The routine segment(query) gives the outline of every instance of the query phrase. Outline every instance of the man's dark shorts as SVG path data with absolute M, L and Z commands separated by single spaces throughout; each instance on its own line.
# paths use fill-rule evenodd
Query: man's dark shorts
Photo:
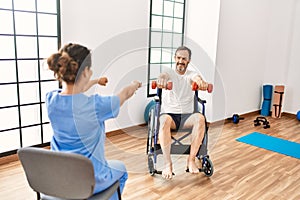
M 175 131 L 176 129 L 176 131 L 182 128 L 185 122 L 193 113 L 185 114 L 181 114 L 167 113 L 163 113 L 160 115 L 164 115 L 166 114 L 172 117 L 173 121 L 175 122 L 176 127 Z

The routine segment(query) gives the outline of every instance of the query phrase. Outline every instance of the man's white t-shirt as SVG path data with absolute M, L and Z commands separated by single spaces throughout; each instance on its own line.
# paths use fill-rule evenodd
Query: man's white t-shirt
M 194 110 L 194 92 L 191 87 L 192 79 L 193 78 L 199 74 L 194 71 L 188 70 L 187 70 L 184 75 L 181 75 L 172 69 L 169 69 L 165 71 L 169 76 L 173 84 L 172 90 L 166 90 L 164 89 L 162 93 L 162 102 L 161 113 L 168 113 L 181 114 L 192 113 Z

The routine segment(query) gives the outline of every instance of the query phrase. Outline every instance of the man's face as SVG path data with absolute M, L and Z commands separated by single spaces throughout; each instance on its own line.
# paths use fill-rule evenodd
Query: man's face
M 183 75 L 185 72 L 190 61 L 189 56 L 189 54 L 187 50 L 179 50 L 174 57 L 175 57 L 176 66 L 176 70 L 179 74 Z

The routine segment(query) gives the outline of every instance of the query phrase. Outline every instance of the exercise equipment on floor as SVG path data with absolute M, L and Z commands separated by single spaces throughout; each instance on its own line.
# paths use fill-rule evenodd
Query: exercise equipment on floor
M 297 113 L 297 118 L 300 122 L 300 109 Z
M 276 85 L 274 91 L 273 95 L 273 99 L 272 116 L 274 118 L 279 118 L 281 117 L 283 101 L 284 93 L 285 86 L 283 85 Z
M 238 114 L 232 114 L 234 115 L 230 118 L 227 118 L 227 120 L 233 120 L 231 121 L 235 124 L 238 124 L 240 120 L 243 120 L 244 118 L 239 116 Z
M 264 117 L 257 117 L 254 121 L 254 126 L 258 126 L 262 124 L 261 123 L 265 126 L 262 127 L 265 129 L 270 128 L 270 124 L 266 118 Z
M 149 112 L 152 110 L 150 109 L 154 109 L 155 105 L 155 101 L 153 100 L 151 100 L 147 105 L 144 112 L 144 119 L 146 123 L 148 123 L 149 117 Z
M 300 159 L 300 143 L 297 143 L 293 141 L 286 140 L 258 132 L 254 132 L 236 139 L 237 141 L 241 142 L 261 148 L 282 154 L 288 156 L 289 156 Z
M 261 110 L 261 115 L 265 116 L 269 116 L 270 115 L 271 105 L 272 96 L 273 90 L 273 86 L 271 85 L 263 85 L 263 100 Z

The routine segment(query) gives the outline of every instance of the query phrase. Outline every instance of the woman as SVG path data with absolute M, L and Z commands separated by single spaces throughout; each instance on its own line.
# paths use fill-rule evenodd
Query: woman
M 91 64 L 91 51 L 85 47 L 78 44 L 69 43 L 56 53 L 50 56 L 47 60 L 49 69 L 53 71 L 55 78 L 62 83 L 62 89 L 49 92 L 46 96 L 46 104 L 51 125 L 53 129 L 54 133 L 51 143 L 51 149 L 55 151 L 66 151 L 81 154 L 89 158 L 93 164 L 95 172 L 96 185 L 94 190 L 94 194 L 106 189 L 118 179 L 120 182 L 121 193 L 122 192 L 128 176 L 124 163 L 120 161 L 112 160 L 106 160 L 104 151 L 105 135 L 105 120 L 116 117 L 118 115 L 120 107 L 128 98 L 130 98 L 141 85 L 139 81 L 134 81 L 129 85 L 121 90 L 117 95 L 107 96 L 101 96 L 98 94 L 87 96 L 83 93 L 95 84 L 105 85 L 108 81 L 105 77 L 98 79 L 90 80 L 92 75 Z M 115 193 L 114 197 L 118 196 Z

